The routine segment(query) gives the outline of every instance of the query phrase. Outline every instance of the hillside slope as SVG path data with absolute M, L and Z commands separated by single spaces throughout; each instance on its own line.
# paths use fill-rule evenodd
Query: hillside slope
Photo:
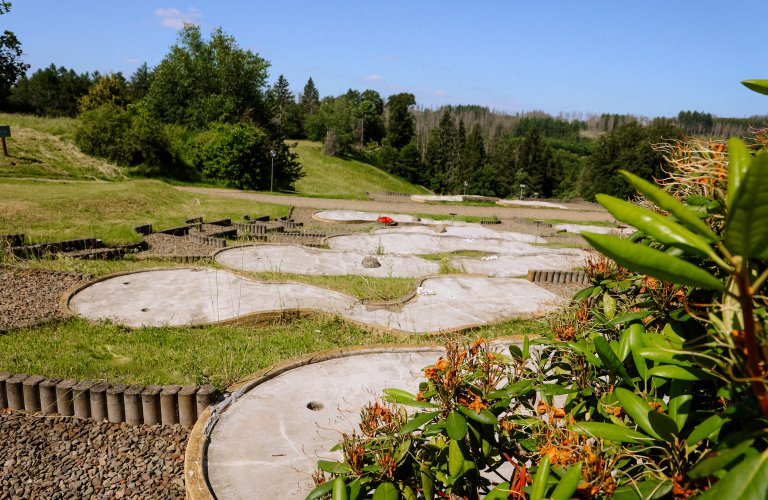
M 305 195 L 347 197 L 365 199 L 365 192 L 400 192 L 418 194 L 426 194 L 428 191 L 373 166 L 354 160 L 333 157 L 323 154 L 321 144 L 317 142 L 299 141 L 296 149 L 307 175 L 298 181 L 295 186 L 298 193 Z
M 0 114 L 0 125 L 11 125 L 11 137 L 6 140 L 9 157 L 0 154 L 0 178 L 32 178 L 66 180 L 116 180 L 125 178 L 122 169 L 114 164 L 82 153 L 73 142 L 71 138 L 75 126 L 75 119 L 51 119 L 9 114 Z

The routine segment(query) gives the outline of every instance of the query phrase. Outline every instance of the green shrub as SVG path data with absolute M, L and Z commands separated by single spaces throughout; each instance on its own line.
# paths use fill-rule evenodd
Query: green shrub
M 260 190 L 275 189 L 292 189 L 293 185 L 303 174 L 297 159 L 298 155 L 292 151 L 290 147 L 282 142 L 272 142 L 268 135 L 259 128 L 243 124 L 217 124 L 207 130 L 200 133 L 191 140 L 187 150 L 187 154 L 191 162 L 205 177 L 222 181 L 235 188 Z
M 177 127 L 165 126 L 150 117 L 140 105 L 131 106 L 124 108 L 113 103 L 105 103 L 95 108 L 84 111 L 80 117 L 80 124 L 75 134 L 75 142 L 84 153 L 110 160 L 120 165 L 132 168 L 131 174 L 147 176 L 161 176 L 184 179 L 194 179 L 197 175 L 180 158 L 179 149 L 181 129 Z

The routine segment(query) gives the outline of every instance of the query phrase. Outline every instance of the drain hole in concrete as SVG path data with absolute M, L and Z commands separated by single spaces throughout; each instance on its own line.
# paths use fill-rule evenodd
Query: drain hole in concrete
M 131 283 L 129 282 L 123 282 L 123 285 L 128 285 Z
M 318 411 L 323 409 L 324 407 L 323 403 L 316 401 L 311 401 L 305 406 L 309 409 L 313 411 Z
M 142 307 L 141 312 L 147 312 L 148 310 L 148 308 L 143 308 Z

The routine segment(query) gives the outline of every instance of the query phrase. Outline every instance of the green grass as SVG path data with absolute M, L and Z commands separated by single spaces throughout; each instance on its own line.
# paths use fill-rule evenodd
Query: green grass
M 131 228 L 151 222 L 157 230 L 181 225 L 185 219 L 200 216 L 207 220 L 229 217 L 238 220 L 245 214 L 278 217 L 287 215 L 289 207 L 232 198 L 188 194 L 161 182 L 150 180 L 139 180 L 111 183 L 83 182 L 55 183 L 51 182 L 6 180 L 0 183 L 0 234 L 23 233 L 36 242 L 52 241 L 93 236 L 112 244 L 138 241 L 139 237 Z
M 451 252 L 445 252 L 417 255 L 426 260 L 435 261 L 439 261 L 452 258 L 459 257 L 478 258 L 491 255 L 495 255 L 491 252 L 488 252 L 476 250 L 459 250 Z
M 79 121 L 75 118 L 62 117 L 56 118 L 40 117 L 32 115 L 0 113 L 0 124 L 11 126 L 12 138 L 17 127 L 30 128 L 65 139 L 72 139 Z
M 75 145 L 72 139 L 77 121 L 70 118 L 43 118 L 24 115 L 0 114 L 0 123 L 11 125 L 11 137 L 6 140 L 9 157 L 0 156 L 0 178 L 38 178 L 62 180 L 115 180 L 125 178 L 124 170 L 111 163 L 83 154 Z
M 277 273 L 268 272 L 250 272 L 242 273 L 259 281 L 294 281 L 325 288 L 340 292 L 362 300 L 371 301 L 393 301 L 404 297 L 416 290 L 418 280 L 413 278 L 382 278 L 351 275 L 335 276 L 323 276 Z
M 536 320 L 515 320 L 476 329 L 460 335 L 442 336 L 407 336 L 372 333 L 338 319 L 322 315 L 311 315 L 300 319 L 277 321 L 265 327 L 239 326 L 225 326 L 129 329 L 109 323 L 93 323 L 76 318 L 27 329 L 14 330 L 0 336 L 0 371 L 79 379 L 104 380 L 115 383 L 158 384 L 196 384 L 211 383 L 222 389 L 252 373 L 281 361 L 309 353 L 337 348 L 385 343 L 404 344 L 444 343 L 448 340 L 467 340 L 482 336 L 486 338 L 539 333 L 545 326 Z
M 300 156 L 306 175 L 296 183 L 296 190 L 299 194 L 366 199 L 365 192 L 382 192 L 387 191 L 420 194 L 427 194 L 426 190 L 394 176 L 368 164 L 355 160 L 332 157 L 324 154 L 320 143 L 299 140 L 296 151 Z

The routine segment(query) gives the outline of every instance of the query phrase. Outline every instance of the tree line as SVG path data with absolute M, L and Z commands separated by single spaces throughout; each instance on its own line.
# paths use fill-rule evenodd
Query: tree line
M 27 66 L 21 60 L 20 42 L 8 31 L 0 41 L 0 86 L 0 110 L 40 115 L 80 117 L 75 140 L 83 151 L 129 167 L 134 174 L 188 179 L 205 178 L 243 189 L 290 189 L 303 172 L 288 140 L 305 139 L 322 142 L 325 154 L 358 158 L 437 193 L 593 199 L 598 191 L 625 197 L 632 192 L 616 173 L 620 167 L 648 179 L 662 175 L 663 156 L 652 145 L 690 135 L 726 136 L 743 134 L 751 127 L 768 127 L 768 118 L 730 119 L 685 110 L 673 119 L 650 119 L 628 115 L 551 115 L 541 112 L 506 114 L 478 106 L 444 106 L 435 110 L 419 107 L 413 94 L 400 93 L 384 97 L 371 88 L 322 98 L 311 76 L 297 95 L 282 74 L 268 85 L 269 62 L 251 51 L 240 49 L 233 38 L 217 28 L 207 40 L 196 26 L 186 26 L 164 59 L 154 69 L 143 64 L 128 79 L 121 74 L 78 73 L 53 64 L 26 75 Z M 11 3 L 2 2 L 6 13 Z

